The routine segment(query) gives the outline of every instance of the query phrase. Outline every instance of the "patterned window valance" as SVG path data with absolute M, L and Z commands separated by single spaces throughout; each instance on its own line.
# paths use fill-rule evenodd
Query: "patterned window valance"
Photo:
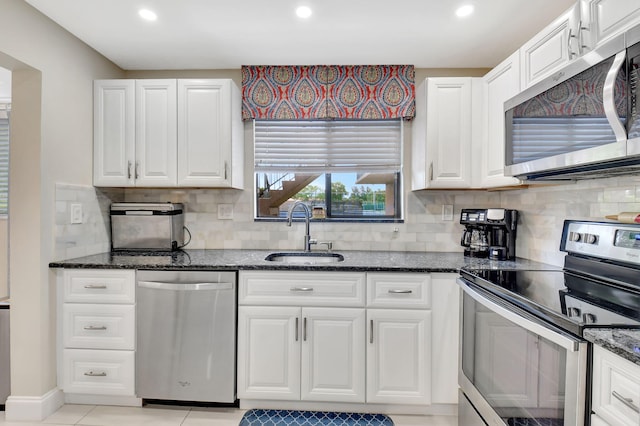
M 242 66 L 243 119 L 303 120 L 308 119 L 375 119 L 412 118 L 415 114 L 415 73 L 413 65 L 337 66 L 313 65 L 315 66 Z

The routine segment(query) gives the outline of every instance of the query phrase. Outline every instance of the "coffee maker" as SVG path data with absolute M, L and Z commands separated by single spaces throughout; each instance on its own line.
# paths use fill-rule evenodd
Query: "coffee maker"
M 464 248 L 464 256 L 487 258 L 497 260 L 509 260 L 515 258 L 515 245 L 518 210 L 504 209 L 461 209 L 460 223 L 465 226 L 461 240 L 461 244 Z

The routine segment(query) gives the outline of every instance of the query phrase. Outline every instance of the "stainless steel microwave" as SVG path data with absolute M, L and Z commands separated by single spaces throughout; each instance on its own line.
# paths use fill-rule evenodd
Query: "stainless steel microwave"
M 640 26 L 607 41 L 601 46 L 570 63 L 567 67 L 519 94 L 505 103 L 505 175 L 517 177 L 524 180 L 568 180 L 601 177 L 640 172 Z

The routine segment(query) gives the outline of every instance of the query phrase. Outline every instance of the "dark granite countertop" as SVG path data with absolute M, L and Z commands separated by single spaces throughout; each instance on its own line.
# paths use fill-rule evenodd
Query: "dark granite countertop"
M 584 338 L 589 341 L 600 346 L 636 364 L 640 365 L 640 329 L 619 329 L 597 328 L 589 328 L 584 330 Z
M 174 252 L 156 253 L 152 252 L 118 253 L 110 252 L 50 263 L 50 268 L 77 268 L 122 269 L 160 269 L 169 270 L 173 269 L 220 270 L 311 270 L 334 271 L 386 271 L 409 272 L 458 272 L 461 268 L 470 269 L 561 269 L 554 266 L 522 259 L 511 261 L 496 261 L 464 257 L 461 252 L 398 252 L 376 251 L 341 251 L 345 261 L 335 263 L 321 264 L 290 264 L 266 261 L 264 257 L 277 250 L 185 250 Z

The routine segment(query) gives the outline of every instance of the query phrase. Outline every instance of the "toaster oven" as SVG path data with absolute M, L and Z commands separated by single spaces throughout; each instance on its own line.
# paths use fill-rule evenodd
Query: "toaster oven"
M 110 210 L 112 251 L 146 250 L 159 251 L 167 251 L 176 250 L 184 246 L 184 221 L 183 204 L 179 203 L 113 203 Z

